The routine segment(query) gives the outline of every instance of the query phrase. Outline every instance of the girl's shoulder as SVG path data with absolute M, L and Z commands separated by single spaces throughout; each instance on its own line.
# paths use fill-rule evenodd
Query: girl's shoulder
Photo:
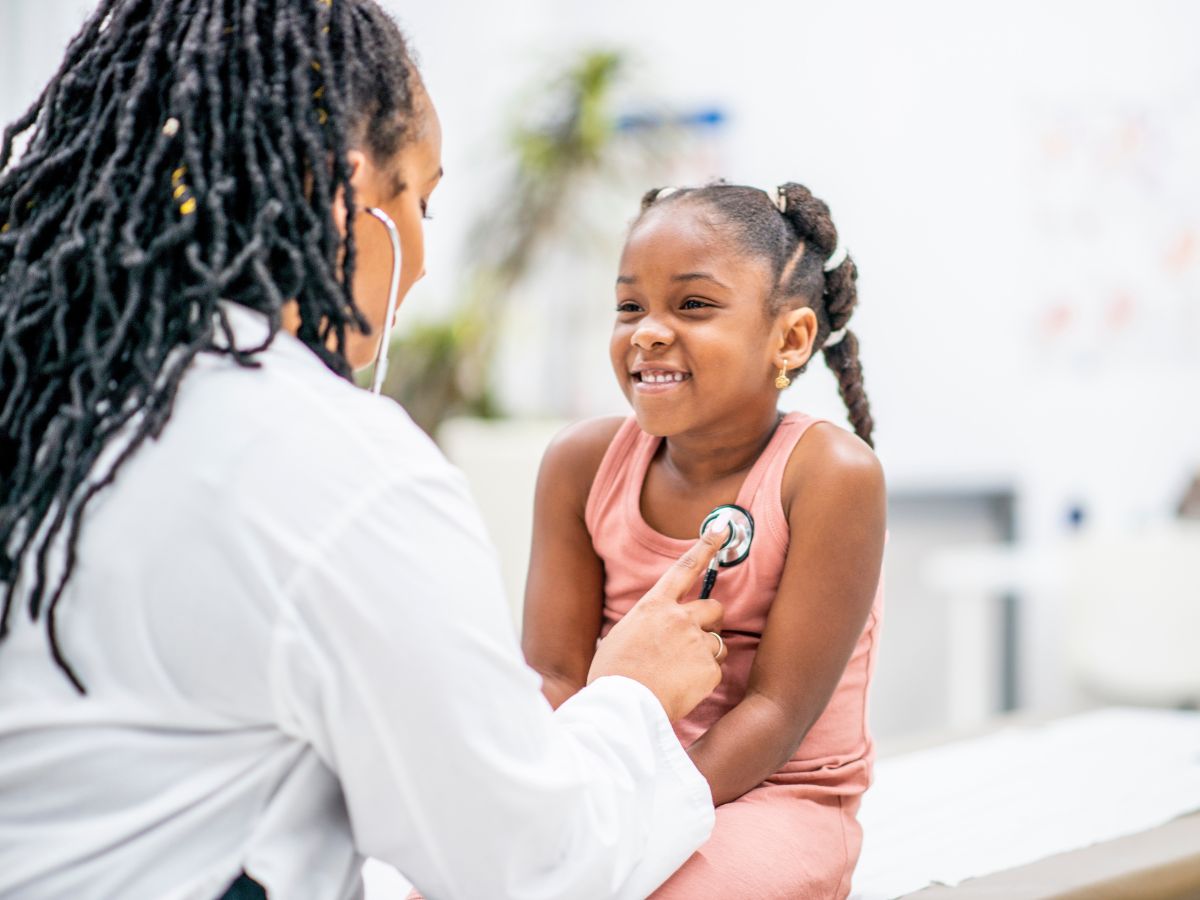
M 553 438 L 545 453 L 545 458 L 565 461 L 573 465 L 591 469 L 594 474 L 617 433 L 628 418 L 619 416 L 607 416 L 583 420 L 566 426 Z
M 589 491 L 606 453 L 627 418 L 618 416 L 610 416 L 584 420 L 567 426 L 552 439 L 544 454 L 539 477 L 559 486 L 559 490 L 566 490 L 585 501 Z
M 885 502 L 886 486 L 882 467 L 873 449 L 856 435 L 831 422 L 819 421 L 808 427 L 792 449 L 783 474 L 780 492 L 785 514 L 790 522 L 818 511 L 843 510 L 851 514 L 865 507 L 877 507 Z

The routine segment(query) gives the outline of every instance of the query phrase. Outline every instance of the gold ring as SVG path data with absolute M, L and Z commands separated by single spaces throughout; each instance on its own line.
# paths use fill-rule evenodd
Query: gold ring
M 722 654 L 725 650 L 726 646 L 722 636 L 717 632 L 709 631 L 708 633 L 715 637 L 718 643 L 717 651 L 714 655 L 714 659 L 719 659 Z

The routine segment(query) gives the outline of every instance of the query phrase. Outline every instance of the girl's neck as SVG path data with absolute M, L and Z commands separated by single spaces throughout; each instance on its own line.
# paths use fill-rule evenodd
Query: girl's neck
M 690 485 L 700 486 L 713 483 L 750 468 L 763 452 L 783 417 L 781 413 L 773 409 L 760 415 L 757 422 L 749 425 L 743 419 L 735 426 L 698 433 L 686 433 L 663 438 L 662 461 L 679 479 Z

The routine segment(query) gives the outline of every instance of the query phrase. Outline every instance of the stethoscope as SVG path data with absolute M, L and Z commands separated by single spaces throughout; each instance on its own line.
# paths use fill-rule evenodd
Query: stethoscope
M 748 557 L 754 534 L 754 521 L 749 511 L 735 504 L 724 504 L 713 509 L 702 522 L 700 529 L 701 537 L 711 530 L 725 531 L 726 535 L 721 547 L 708 566 L 700 595 L 701 599 L 708 599 L 715 585 L 719 569 L 739 565 Z M 401 269 L 401 247 L 397 227 L 389 215 L 378 207 L 367 207 L 363 210 L 378 220 L 387 230 L 391 242 L 393 257 L 388 302 L 375 359 L 371 391 L 380 395 L 386 377 L 390 339 L 396 309 Z
M 716 582 L 719 569 L 733 567 L 745 561 L 749 554 L 754 534 L 754 521 L 749 511 L 735 504 L 724 504 L 713 509 L 702 522 L 700 529 L 701 536 L 711 532 L 725 532 L 725 539 L 706 571 L 699 599 L 708 599 Z
M 401 270 L 401 247 L 397 227 L 389 215 L 378 207 L 367 207 L 363 210 L 373 216 L 384 225 L 388 232 L 393 252 L 392 269 L 388 300 L 385 317 L 375 359 L 371 393 L 380 394 L 386 377 L 391 333 L 398 299 L 398 293 Z

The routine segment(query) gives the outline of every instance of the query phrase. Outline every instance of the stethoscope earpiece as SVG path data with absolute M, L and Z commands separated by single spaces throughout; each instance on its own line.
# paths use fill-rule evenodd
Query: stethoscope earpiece
M 700 597 L 704 599 L 708 598 L 715 583 L 718 569 L 739 565 L 747 558 L 752 544 L 754 532 L 754 521 L 749 511 L 735 504 L 726 504 L 717 507 L 708 514 L 702 523 L 700 529 L 701 536 L 714 531 L 726 531 L 726 539 L 708 567 Z

